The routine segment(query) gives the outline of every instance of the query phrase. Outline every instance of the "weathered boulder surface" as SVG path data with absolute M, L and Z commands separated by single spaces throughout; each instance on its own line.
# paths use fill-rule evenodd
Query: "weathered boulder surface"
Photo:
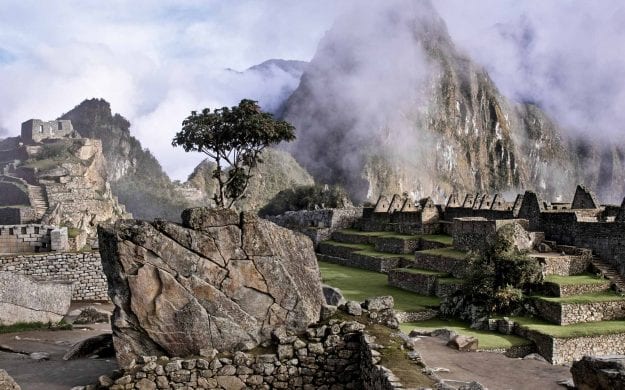
M 22 322 L 30 322 L 57 323 L 63 318 L 69 309 L 72 295 L 72 282 L 36 281 L 30 277 L 9 272 L 0 272 L 0 325 L 9 325 Z
M 580 360 L 573 363 L 571 368 L 571 372 L 576 388 L 580 390 L 592 390 L 625 389 L 625 355 L 610 355 L 608 356 L 585 356 Z
M 1 369 L 0 370 L 0 390 L 21 390 L 21 388 L 5 370 Z
M 151 223 L 134 220 L 125 220 L 98 230 L 103 265 L 109 284 L 109 294 L 115 306 L 112 319 L 113 339 L 119 362 L 123 367 L 139 356 L 183 356 L 198 355 L 201 349 L 212 348 L 222 351 L 249 349 L 270 338 L 272 330 L 283 327 L 293 332 L 304 331 L 309 324 L 318 320 L 321 307 L 324 303 L 319 272 L 312 242 L 304 236 L 247 213 L 238 214 L 233 211 L 199 208 L 184 211 L 182 225 L 160 220 Z

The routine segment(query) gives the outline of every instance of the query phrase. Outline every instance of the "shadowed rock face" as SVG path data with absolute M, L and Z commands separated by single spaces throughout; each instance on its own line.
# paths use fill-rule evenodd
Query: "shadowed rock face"
M 200 349 L 213 348 L 222 351 L 251 348 L 270 337 L 271 331 L 282 326 L 296 332 L 304 330 L 307 325 L 317 320 L 323 300 L 320 278 L 312 243 L 308 238 L 246 213 L 239 215 L 232 210 L 185 209 L 182 225 L 160 220 L 150 223 L 133 220 L 120 221 L 113 227 L 100 228 L 99 235 L 103 266 L 109 282 L 109 293 L 116 307 L 112 319 L 114 342 L 120 364 L 124 366 L 140 355 L 190 356 L 199 354 Z

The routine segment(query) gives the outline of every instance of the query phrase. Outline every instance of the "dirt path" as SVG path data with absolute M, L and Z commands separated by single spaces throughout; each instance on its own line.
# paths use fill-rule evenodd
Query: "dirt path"
M 110 332 L 110 324 L 90 324 L 87 329 L 77 329 L 66 331 L 35 331 L 4 334 L 0 334 L 0 346 L 26 354 L 10 353 L 0 351 L 0 368 L 5 369 L 24 390 L 67 390 L 75 386 L 91 384 L 96 383 L 99 376 L 105 374 L 110 375 L 118 366 L 115 359 L 80 359 L 69 361 L 62 360 L 63 355 L 75 342 L 104 333 Z M 45 352 L 50 354 L 50 360 L 44 361 L 36 361 L 30 358 L 27 354 L 33 352 Z
M 490 390 L 505 390 L 509 389 L 518 390 L 562 390 L 566 388 L 558 385 L 557 381 L 571 379 L 569 367 L 552 365 L 548 363 L 538 361 L 508 358 L 500 354 L 487 352 L 459 352 L 446 346 L 442 339 L 433 337 L 425 337 L 417 342 L 417 349 L 426 364 L 430 367 L 440 367 L 449 369 L 450 373 L 437 373 L 441 378 L 465 381 L 478 381 Z

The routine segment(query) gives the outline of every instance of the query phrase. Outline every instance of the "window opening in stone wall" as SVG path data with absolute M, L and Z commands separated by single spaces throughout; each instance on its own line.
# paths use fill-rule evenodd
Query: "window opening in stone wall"
M 39 234 L 40 229 L 39 227 L 35 227 L 34 229 L 34 233 L 36 234 Z
M 14 235 L 14 229 L 13 228 L 9 228 L 9 235 Z
M 60 132 L 63 128 L 62 123 L 60 120 L 58 123 L 58 129 Z
M 43 125 L 39 125 L 39 133 L 43 133 L 44 132 L 44 128 Z
M 27 234 L 27 231 L 26 227 L 21 227 L 21 234 Z

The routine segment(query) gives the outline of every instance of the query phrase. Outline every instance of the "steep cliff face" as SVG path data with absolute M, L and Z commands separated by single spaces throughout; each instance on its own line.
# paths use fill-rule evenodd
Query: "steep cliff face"
M 452 191 L 501 191 L 523 189 L 537 190 L 549 198 L 570 192 L 577 181 L 609 187 L 603 180 L 620 180 L 623 170 L 619 153 L 598 151 L 596 146 L 590 148 L 589 157 L 578 156 L 576 142 L 562 138 L 559 128 L 537 106 L 512 102 L 500 94 L 487 72 L 455 47 L 443 21 L 429 1 L 396 0 L 381 9 L 359 10 L 338 20 L 321 42 L 297 89 L 286 103 L 285 118 L 298 127 L 298 139 L 291 149 L 294 156 L 321 182 L 344 183 L 356 200 L 375 200 L 379 194 L 409 191 L 418 197 L 432 195 L 440 199 Z M 593 173 L 607 172 L 598 182 Z M 586 168 L 597 164 L 593 171 Z
M 130 122 L 118 114 L 112 114 L 109 103 L 101 99 L 86 100 L 69 112 L 63 115 L 61 119 L 70 119 L 75 129 L 83 136 L 101 140 L 106 160 L 106 167 L 113 192 L 136 218 L 150 220 L 156 218 L 179 219 L 181 211 L 189 207 L 210 205 L 217 184 L 212 177 L 213 164 L 209 162 L 202 162 L 193 172 L 186 183 L 172 182 L 153 155 L 147 150 L 143 149 L 140 142 L 130 134 Z M 298 186 L 314 184 L 312 177 L 286 152 L 270 149 L 263 153 L 263 162 L 258 168 L 251 181 L 246 198 L 237 203 L 236 207 L 241 210 L 256 210 L 263 206 L 280 191 Z M 286 64 L 288 69 L 294 68 L 292 64 Z
M 82 136 L 101 140 L 106 160 L 106 168 L 113 192 L 135 217 L 149 220 L 160 217 L 178 220 L 180 213 L 184 208 L 201 204 L 186 198 L 178 191 L 154 156 L 147 150 L 143 149 L 140 142 L 130 134 L 130 122 L 118 114 L 112 114 L 109 103 L 101 99 L 86 100 L 60 118 L 71 120 L 74 127 Z

